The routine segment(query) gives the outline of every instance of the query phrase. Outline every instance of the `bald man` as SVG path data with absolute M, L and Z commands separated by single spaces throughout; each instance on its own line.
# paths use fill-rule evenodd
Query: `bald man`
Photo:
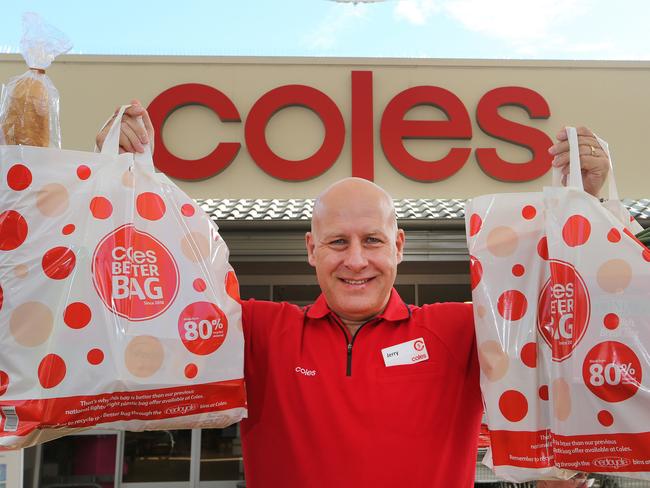
M 249 488 L 363 488 L 400 487 L 463 488 L 473 486 L 479 426 L 482 413 L 478 366 L 471 305 L 459 303 L 437 303 L 419 307 L 405 304 L 393 287 L 398 265 L 402 260 L 405 234 L 397 225 L 392 199 L 383 189 L 365 179 L 345 178 L 326 189 L 315 202 L 311 230 L 305 235 L 309 263 L 314 267 L 322 293 L 315 303 L 303 308 L 291 304 L 249 300 L 242 303 L 245 344 L 245 376 L 248 395 L 249 417 L 241 425 L 246 482 Z M 120 141 L 123 150 L 138 151 L 153 135 L 149 126 L 149 134 L 134 121 L 137 116 L 149 117 L 138 104 L 126 114 Z M 603 156 L 597 162 L 590 151 L 582 166 L 590 189 L 601 186 L 609 164 Z M 553 149 L 557 166 L 567 163 L 565 136 Z M 598 146 L 589 131 L 580 129 L 581 144 Z M 101 147 L 106 132 L 98 134 L 97 144 Z

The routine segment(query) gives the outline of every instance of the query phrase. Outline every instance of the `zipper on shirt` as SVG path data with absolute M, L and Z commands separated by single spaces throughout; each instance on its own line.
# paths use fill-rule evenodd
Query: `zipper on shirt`
M 346 341 L 347 345 L 346 366 L 346 376 L 351 376 L 352 372 L 352 351 L 354 342 L 358 334 L 363 327 L 367 324 L 373 321 L 374 319 L 368 321 L 363 323 L 355 332 L 350 341 L 348 331 L 344 324 L 341 323 L 337 316 L 333 316 L 333 319 L 337 324 L 344 334 Z

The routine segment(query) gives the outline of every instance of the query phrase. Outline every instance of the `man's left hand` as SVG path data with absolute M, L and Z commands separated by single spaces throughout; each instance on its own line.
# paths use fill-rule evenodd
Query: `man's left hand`
M 610 165 L 608 156 L 601 147 L 592 131 L 585 127 L 577 128 L 580 158 L 584 190 L 594 196 L 598 197 L 600 191 L 606 180 Z M 566 185 L 567 179 L 569 172 L 569 144 L 566 129 L 562 128 L 556 135 L 557 141 L 554 145 L 549 148 L 549 153 L 554 156 L 552 163 L 554 167 L 560 168 L 563 176 L 562 184 Z

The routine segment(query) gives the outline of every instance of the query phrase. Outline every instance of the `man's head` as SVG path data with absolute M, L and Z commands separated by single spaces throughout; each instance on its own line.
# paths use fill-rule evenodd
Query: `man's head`
M 398 228 L 392 199 L 385 191 L 375 184 L 361 178 L 346 178 L 330 186 L 317 199 L 314 207 L 311 230 L 306 236 L 309 263 L 315 267 L 319 284 L 331 309 L 346 322 L 365 321 L 382 312 L 388 301 L 395 280 L 397 265 L 401 262 L 404 243 L 404 232 Z

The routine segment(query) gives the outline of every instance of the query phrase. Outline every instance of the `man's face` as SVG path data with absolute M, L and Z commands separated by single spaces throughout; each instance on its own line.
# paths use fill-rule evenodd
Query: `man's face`
M 314 214 L 311 232 L 306 235 L 309 263 L 315 267 L 319 284 L 331 310 L 345 321 L 365 321 L 380 313 L 386 306 L 396 277 L 397 265 L 401 262 L 404 242 L 404 232 L 396 227 L 393 207 L 385 194 L 375 187 L 353 181 L 348 185 L 343 183 L 329 191 L 321 197 L 321 204 Z

